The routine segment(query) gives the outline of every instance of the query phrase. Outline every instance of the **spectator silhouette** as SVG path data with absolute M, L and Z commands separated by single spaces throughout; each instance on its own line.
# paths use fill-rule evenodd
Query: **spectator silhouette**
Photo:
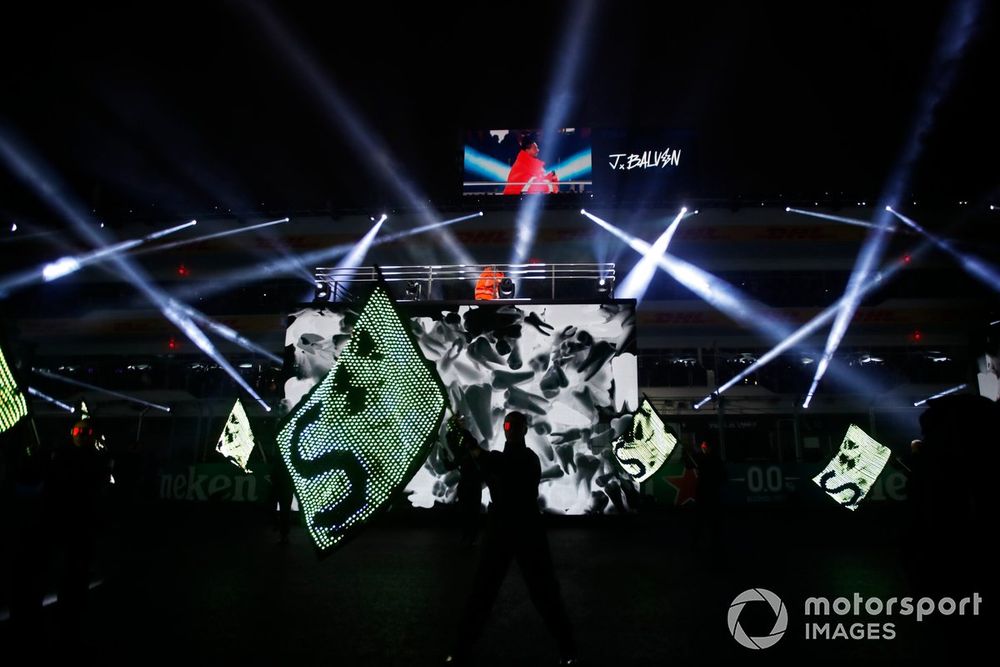
M 465 427 L 463 417 L 458 417 L 456 427 L 448 432 L 448 444 L 453 458 L 444 461 L 445 468 L 449 470 L 459 470 L 460 478 L 457 487 L 457 497 L 463 542 L 470 545 L 475 542 L 479 529 L 479 518 L 482 501 L 482 488 L 484 483 L 477 458 L 482 451 L 471 432 Z
M 710 443 L 702 441 L 689 458 L 691 463 L 697 474 L 698 480 L 695 495 L 696 524 L 695 529 L 695 547 L 713 562 L 717 562 L 722 557 L 719 548 L 719 536 L 721 508 L 721 493 L 726 477 L 724 464 Z
M 475 456 L 491 494 L 491 499 L 484 542 L 473 588 L 460 623 L 457 649 L 447 662 L 460 664 L 469 659 L 472 648 L 484 629 L 487 619 L 512 560 L 516 560 L 524 578 L 531 600 L 558 644 L 562 664 L 573 664 L 575 660 L 575 645 L 568 617 L 562 600 L 538 503 L 538 488 L 541 472 L 539 458 L 524 444 L 528 426 L 526 417 L 520 412 L 510 412 L 503 423 L 506 442 L 503 452 L 481 452 Z
M 91 419 L 83 419 L 73 425 L 70 438 L 54 450 L 46 486 L 48 510 L 48 525 L 57 542 L 56 546 L 63 556 L 63 565 L 58 584 L 58 605 L 61 629 L 66 639 L 78 639 L 84 618 L 95 539 L 100 517 L 102 500 L 110 480 L 110 458 L 100 444 L 100 437 Z
M 922 438 L 909 462 L 910 471 L 907 486 L 909 513 L 904 555 L 913 583 L 922 593 L 951 595 L 962 589 L 985 591 L 987 585 L 995 590 L 995 570 L 991 558 L 991 536 L 987 526 L 992 525 L 997 515 L 997 503 L 993 480 L 996 468 L 995 438 L 989 436 L 998 419 L 998 406 L 987 399 L 973 395 L 955 395 L 934 400 L 920 417 Z
M 4 455 L 3 502 L 9 502 L 13 520 L 12 566 L 9 572 L 11 596 L 11 634 L 16 644 L 28 651 L 36 651 L 42 640 L 42 605 L 46 556 L 45 547 L 46 533 L 43 514 L 43 490 L 49 456 L 49 452 L 43 449 L 37 440 L 31 418 L 27 417 L 0 435 L 0 444 Z
M 293 500 L 294 484 L 283 459 L 276 440 L 277 433 L 276 422 L 268 421 L 261 424 L 258 428 L 258 433 L 262 435 L 260 443 L 266 454 L 265 458 L 269 468 L 270 487 L 271 491 L 268 506 L 269 510 L 276 507 L 276 527 L 279 534 L 279 545 L 288 545 L 291 522 L 291 511 Z

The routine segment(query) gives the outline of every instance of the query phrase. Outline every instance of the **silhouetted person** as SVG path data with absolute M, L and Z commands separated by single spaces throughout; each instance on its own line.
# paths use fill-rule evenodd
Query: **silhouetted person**
M 293 500 L 293 488 L 292 481 L 283 461 L 279 459 L 273 464 L 272 481 L 277 507 L 277 525 L 279 536 L 279 543 L 283 545 L 289 543 L 289 537 L 291 522 L 291 511 Z
M 901 455 L 894 455 L 892 458 L 893 462 L 907 475 L 907 480 L 909 481 L 914 466 L 919 464 L 919 455 L 923 442 L 919 439 L 913 439 L 910 444 L 909 450 Z
M 963 589 L 985 592 L 996 585 L 992 553 L 992 530 L 997 514 L 997 499 L 994 481 L 997 461 L 995 428 L 1000 416 L 997 404 L 976 395 L 953 395 L 934 400 L 920 417 L 922 439 L 910 463 L 911 470 L 907 485 L 907 500 L 909 507 L 909 526 L 905 544 L 907 563 L 914 584 L 921 593 L 952 595 Z
M 460 477 L 457 487 L 457 500 L 463 543 L 473 544 L 479 531 L 480 512 L 482 503 L 482 489 L 484 481 L 477 458 L 483 452 L 472 434 L 464 427 L 464 418 L 457 418 L 457 428 L 451 429 L 448 434 L 448 443 L 452 458 L 443 462 L 447 470 L 459 470 Z
M 911 470 L 907 486 L 908 524 L 904 539 L 904 562 L 915 595 L 960 598 L 977 592 L 986 600 L 995 599 L 997 588 L 994 536 L 998 508 L 994 477 L 997 469 L 996 426 L 1000 421 L 998 405 L 979 395 L 950 395 L 931 401 L 928 408 L 920 417 L 922 438 L 911 461 Z M 923 630 L 931 647 L 942 649 L 943 657 L 951 657 L 952 647 L 973 645 L 994 630 L 995 612 L 987 611 L 980 616 L 943 618 Z
M 9 575 L 11 595 L 11 636 L 27 650 L 36 651 L 41 640 L 41 615 L 44 583 L 45 545 L 46 532 L 43 517 L 43 490 L 49 455 L 37 442 L 29 416 L 0 435 L 5 464 L 5 473 L 3 489 L 3 501 L 10 500 L 13 522 L 13 541 Z
M 696 547 L 704 550 L 705 554 L 714 559 L 718 558 L 718 537 L 721 508 L 721 491 L 726 478 L 724 464 L 707 441 L 703 441 L 690 457 L 698 478 L 695 494 L 696 528 Z
M 293 482 L 277 445 L 275 424 L 268 423 L 260 428 L 259 432 L 263 433 L 262 444 L 266 451 L 266 458 L 270 470 L 271 498 L 268 504 L 270 508 L 277 507 L 276 514 L 276 525 L 279 535 L 279 544 L 288 545 L 291 521 L 291 511 L 294 489 Z
M 521 412 L 510 412 L 504 422 L 506 442 L 503 452 L 483 452 L 476 456 L 491 495 L 485 538 L 472 592 L 461 620 L 457 648 L 449 662 L 461 663 L 469 659 L 472 648 L 484 629 L 487 619 L 512 560 L 516 560 L 524 578 L 531 600 L 557 641 L 563 665 L 575 663 L 575 645 L 567 613 L 563 604 L 538 503 L 538 491 L 541 469 L 538 457 L 526 447 L 527 419 Z
M 86 419 L 73 424 L 69 438 L 54 450 L 46 484 L 47 526 L 56 541 L 56 547 L 64 559 L 57 589 L 59 614 L 62 633 L 66 638 L 76 638 L 81 629 L 85 610 L 95 538 L 100 516 L 100 502 L 110 479 L 110 458 L 98 445 L 100 440 L 92 420 Z

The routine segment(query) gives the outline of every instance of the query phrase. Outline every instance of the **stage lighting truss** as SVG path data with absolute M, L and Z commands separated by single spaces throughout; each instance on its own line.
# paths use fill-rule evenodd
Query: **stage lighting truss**
M 327 553 L 369 521 L 414 476 L 439 436 L 446 403 L 446 392 L 435 369 L 424 358 L 383 283 L 378 283 L 362 308 L 348 345 L 327 375 L 284 420 L 277 436 L 278 447 L 292 478 L 309 533 L 321 554 Z
M 644 396 L 637 411 L 622 418 L 626 420 L 624 432 L 612 442 L 612 449 L 616 459 L 622 469 L 640 483 L 649 479 L 669 458 L 677 445 L 677 438 L 668 428 L 648 398 Z
M 315 269 L 315 282 L 318 290 L 320 285 L 325 286 L 334 301 L 340 300 L 347 284 L 358 282 L 372 282 L 380 280 L 406 283 L 406 295 L 410 298 L 409 286 L 415 282 L 424 285 L 423 294 L 430 295 L 435 282 L 454 282 L 475 283 L 488 268 L 510 280 L 510 288 L 524 280 L 547 281 L 551 284 L 552 299 L 556 297 L 556 285 L 566 281 L 584 280 L 596 282 L 599 293 L 612 295 L 616 276 L 614 263 L 562 263 L 558 264 L 530 263 L 526 264 L 450 265 L 429 265 L 369 267 L 319 267 Z M 508 296 L 501 295 L 501 299 L 515 297 L 513 288 Z
M 0 433 L 4 432 L 18 423 L 21 419 L 27 415 L 27 405 L 24 396 L 16 382 L 3 352 L 0 347 Z
M 813 478 L 813 482 L 838 503 L 849 510 L 856 510 L 871 489 L 890 457 L 892 451 L 872 438 L 857 426 L 851 424 L 839 450 L 823 471 Z

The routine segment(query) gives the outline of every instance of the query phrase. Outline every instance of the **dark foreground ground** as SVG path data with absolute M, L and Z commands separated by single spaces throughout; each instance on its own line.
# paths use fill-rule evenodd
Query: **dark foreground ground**
M 113 662 L 195 664 L 242 663 L 368 665 L 436 665 L 448 651 L 474 570 L 479 548 L 460 545 L 456 528 L 448 521 L 425 514 L 383 516 L 338 553 L 319 561 L 303 528 L 293 527 L 290 545 L 278 546 L 275 532 L 261 512 L 231 505 L 157 505 L 133 518 L 118 516 L 104 529 L 93 579 L 102 583 L 91 591 L 83 645 L 66 646 L 55 622 L 57 603 L 45 607 L 42 641 L 29 645 L 39 659 L 61 648 L 75 654 Z M 550 536 L 562 590 L 576 629 L 583 665 L 662 665 L 795 660 L 807 664 L 890 664 L 983 654 L 993 644 L 987 615 L 993 601 L 986 596 L 981 619 L 961 618 L 828 618 L 834 622 L 895 622 L 896 639 L 804 640 L 803 604 L 808 596 L 902 596 L 914 593 L 899 563 L 899 511 L 872 507 L 855 513 L 759 508 L 728 513 L 721 526 L 719 548 L 707 553 L 693 542 L 694 512 L 677 511 L 656 515 L 566 520 L 551 525 Z M 478 665 L 555 665 L 556 652 L 529 600 L 516 566 L 505 583 L 481 644 Z M 789 631 L 775 647 L 754 652 L 736 645 L 727 628 L 727 610 L 735 595 L 754 586 L 777 592 L 789 608 Z M 749 605 L 740 620 L 749 635 L 767 634 L 775 620 L 765 604 Z M 1 620 L 0 633 L 4 664 L 20 641 L 10 620 Z M 11 578 L 6 576 L 0 588 L 0 618 L 6 618 Z M 20 576 L 11 570 L 9 547 L 0 556 L 5 575 Z

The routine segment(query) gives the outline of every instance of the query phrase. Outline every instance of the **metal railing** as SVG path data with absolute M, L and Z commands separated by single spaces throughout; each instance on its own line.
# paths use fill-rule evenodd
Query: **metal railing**
M 558 263 L 447 265 L 431 265 L 364 267 L 317 267 L 314 273 L 317 287 L 326 285 L 333 300 L 337 300 L 345 293 L 344 285 L 355 282 L 370 282 L 379 280 L 379 271 L 386 282 L 411 282 L 426 285 L 426 293 L 430 294 L 435 282 L 477 281 L 488 270 L 502 274 L 497 280 L 502 277 L 517 281 L 532 280 L 551 281 L 551 298 L 555 299 L 556 283 L 572 280 L 593 280 L 612 289 L 615 279 L 615 263 Z

